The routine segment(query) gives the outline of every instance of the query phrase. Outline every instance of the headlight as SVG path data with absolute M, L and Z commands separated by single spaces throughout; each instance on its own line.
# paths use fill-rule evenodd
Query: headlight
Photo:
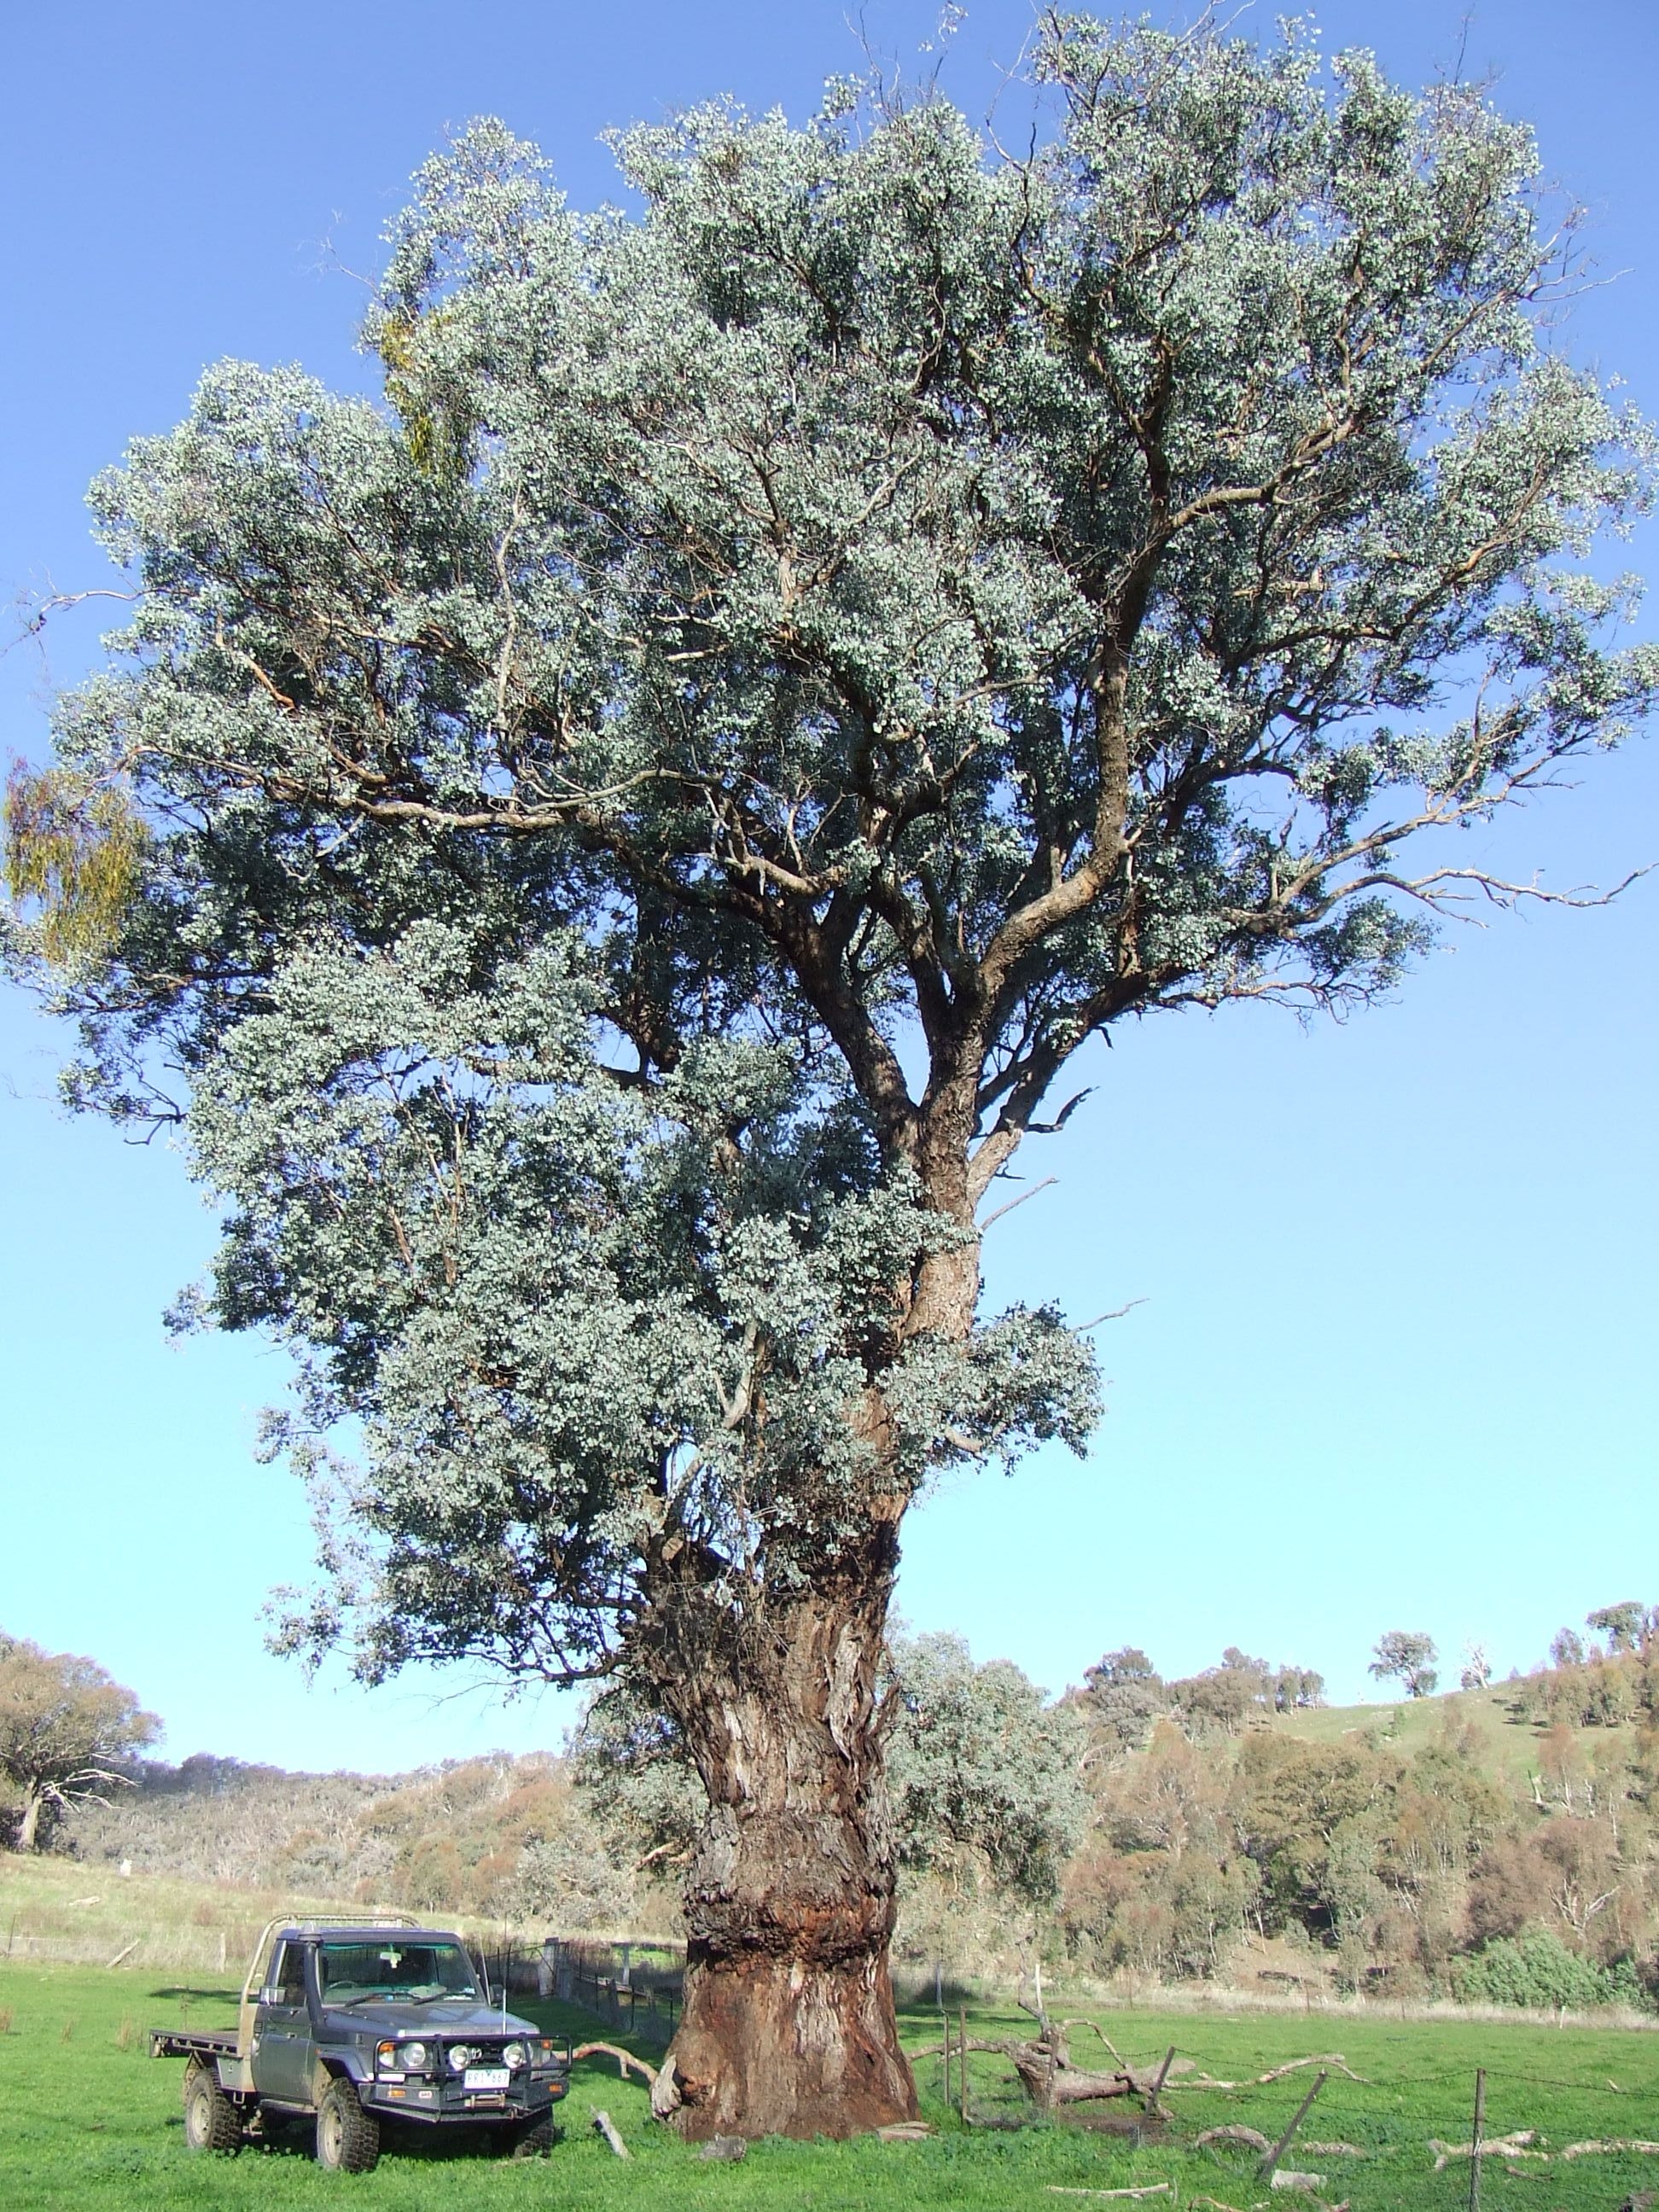
M 399 2055 L 406 2070 L 420 2072 L 425 2070 L 428 2058 L 428 2046 L 422 2042 L 416 2039 L 401 2045 Z
M 508 2068 L 516 2069 L 524 2067 L 527 2055 L 524 2045 L 515 2041 L 507 2045 L 502 2051 L 502 2061 Z
M 470 2047 L 465 2045 L 456 2045 L 450 2047 L 447 2053 L 447 2063 L 451 2070 L 459 2073 L 463 2072 L 472 2060 L 473 2054 Z

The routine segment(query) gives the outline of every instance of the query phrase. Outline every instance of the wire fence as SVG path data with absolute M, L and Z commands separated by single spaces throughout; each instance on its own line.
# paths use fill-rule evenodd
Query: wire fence
M 681 2012 L 684 1960 L 683 1948 L 668 1943 L 605 1942 L 592 1939 L 549 1937 L 536 1955 L 539 1993 L 579 2005 L 618 2030 L 664 2048 L 672 2039 Z

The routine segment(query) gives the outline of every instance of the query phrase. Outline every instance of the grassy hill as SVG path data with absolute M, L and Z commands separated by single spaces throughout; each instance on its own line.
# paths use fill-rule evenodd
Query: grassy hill
M 1398 1702 L 1300 1709 L 1273 1717 L 1270 1724 L 1277 1732 L 1319 1744 L 1358 1738 L 1375 1748 L 1391 1748 L 1408 1757 L 1425 1749 L 1451 1729 L 1462 1736 L 1465 1753 L 1483 1774 L 1513 1794 L 1528 1795 L 1530 1778 L 1538 1769 L 1540 1743 L 1548 1724 L 1516 1715 L 1516 1685 L 1498 1683 L 1484 1690 L 1455 1692 Z M 1611 1737 L 1633 1739 L 1633 1728 L 1628 1723 L 1605 1733 Z

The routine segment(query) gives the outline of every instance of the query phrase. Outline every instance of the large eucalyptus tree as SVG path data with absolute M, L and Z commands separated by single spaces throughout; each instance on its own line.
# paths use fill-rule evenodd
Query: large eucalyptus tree
M 876 1674 L 904 1510 L 942 1463 L 1088 1432 L 1096 1387 L 1087 1346 L 1049 1310 L 981 1314 L 977 1212 L 1079 1048 L 1126 1017 L 1240 998 L 1334 1008 L 1389 988 L 1448 900 L 1515 893 L 1434 839 L 1531 792 L 1646 711 L 1659 664 L 1608 639 L 1626 596 L 1585 566 L 1594 536 L 1643 501 L 1646 440 L 1557 349 L 1553 317 L 1568 252 L 1540 219 L 1532 141 L 1465 86 L 1407 98 L 1358 56 L 1322 76 L 1313 52 L 1064 18 L 1036 42 L 1037 150 L 1006 158 L 938 98 L 901 110 L 848 93 L 805 131 L 712 107 L 619 140 L 632 213 L 571 214 L 531 150 L 486 123 L 422 172 L 367 331 L 386 370 L 385 406 L 235 363 L 210 372 L 177 432 L 139 443 L 94 495 L 105 532 L 135 574 L 133 625 L 106 672 L 63 703 L 57 767 L 12 793 L 13 962 L 46 963 L 85 1028 L 73 1095 L 120 1116 L 182 1116 L 200 1173 L 228 1208 L 210 1316 L 287 1336 L 306 1377 L 288 1439 L 329 1498 L 321 1592 L 289 1625 L 296 1647 L 346 1646 L 370 1679 L 416 1658 L 476 1661 L 558 1683 L 614 1675 L 653 1702 L 696 1765 L 710 1808 L 687 1881 L 687 2006 L 660 2100 L 687 2130 L 845 2133 L 914 2110 L 886 1978 L 895 1873 Z

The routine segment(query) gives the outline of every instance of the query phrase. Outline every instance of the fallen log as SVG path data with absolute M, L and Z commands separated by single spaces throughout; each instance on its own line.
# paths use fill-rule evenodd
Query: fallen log
M 1308 2142 L 1303 2144 L 1304 2154 L 1314 2156 L 1341 2156 L 1364 2157 L 1370 2154 L 1364 2148 L 1343 2142 Z
M 1556 2154 L 1565 2161 L 1585 2156 L 1628 2154 L 1659 2155 L 1659 2142 L 1640 2139 L 1595 2139 L 1577 2142 L 1565 2146 Z
M 1279 2168 L 1270 2176 L 1269 2185 L 1272 2191 L 1316 2194 L 1324 2189 L 1325 2180 L 1322 2175 Z
M 1040 2040 L 969 2037 L 952 2039 L 951 2049 L 1000 2055 L 1012 2066 L 1035 2105 L 1045 2112 L 1058 2105 L 1155 2094 L 1158 2081 L 1156 2069 L 1139 2073 L 1128 2069 L 1107 2075 L 1071 2066 L 1063 2040 L 1056 2047 Z M 915 2058 L 943 2054 L 942 2043 L 921 2047 L 909 2054 Z

